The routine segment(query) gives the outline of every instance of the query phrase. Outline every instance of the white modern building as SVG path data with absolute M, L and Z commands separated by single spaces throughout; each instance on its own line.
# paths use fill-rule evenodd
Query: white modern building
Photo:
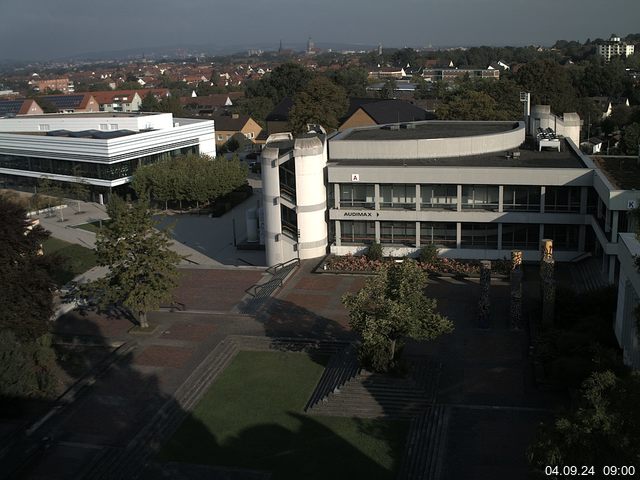
M 214 122 L 210 120 L 178 119 L 167 113 L 81 113 L 77 114 L 52 114 L 0 119 L 0 186 L 11 188 L 31 188 L 41 178 L 62 182 L 83 182 L 90 186 L 96 198 L 98 194 L 108 195 L 114 189 L 129 183 L 136 168 L 172 156 L 196 153 L 216 156 Z
M 622 56 L 626 57 L 634 54 L 634 45 L 622 42 L 619 36 L 615 34 L 612 34 L 609 40 L 597 45 L 597 54 L 605 58 L 606 63 L 610 61 L 613 56 Z
M 543 107 L 534 107 L 527 121 L 503 122 L 455 122 L 429 121 L 349 129 L 328 137 L 323 133 L 310 133 L 294 139 L 288 133 L 270 136 L 262 153 L 264 233 L 267 264 L 272 265 L 295 258 L 305 259 L 321 257 L 326 254 L 363 253 L 373 242 L 382 244 L 386 255 L 402 256 L 416 254 L 423 245 L 436 244 L 444 256 L 461 259 L 503 259 L 514 249 L 522 250 L 525 260 L 536 261 L 540 259 L 539 245 L 542 238 L 554 239 L 554 255 L 557 261 L 571 261 L 590 256 L 600 259 L 601 268 L 611 284 L 621 275 L 621 233 L 630 231 L 630 212 L 637 204 L 640 193 L 616 182 L 613 164 L 587 157 L 576 147 L 579 137 L 580 119 L 575 113 L 556 117 Z

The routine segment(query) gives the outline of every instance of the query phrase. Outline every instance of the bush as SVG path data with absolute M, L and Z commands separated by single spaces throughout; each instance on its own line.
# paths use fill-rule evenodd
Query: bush
M 421 263 L 436 264 L 439 259 L 438 252 L 439 250 L 435 244 L 429 244 L 422 247 L 419 252 L 419 260 Z
M 383 258 L 383 248 L 381 244 L 379 243 L 372 243 L 369 247 L 366 255 L 369 260 L 374 261 L 381 261 Z

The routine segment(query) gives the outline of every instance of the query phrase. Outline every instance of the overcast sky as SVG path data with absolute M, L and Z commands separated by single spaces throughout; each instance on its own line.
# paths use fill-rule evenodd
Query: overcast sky
M 488 45 L 551 45 L 556 39 L 573 39 L 583 41 L 588 38 L 607 37 L 613 32 L 623 35 L 640 32 L 640 0 L 314 0 L 76 0 L 0 0 L 0 59 L 44 59 L 82 53 L 180 45 L 244 45 L 270 43 L 276 48 L 281 38 L 284 44 L 303 44 L 310 35 L 319 46 L 324 42 L 355 43 L 393 47 L 409 46 Z

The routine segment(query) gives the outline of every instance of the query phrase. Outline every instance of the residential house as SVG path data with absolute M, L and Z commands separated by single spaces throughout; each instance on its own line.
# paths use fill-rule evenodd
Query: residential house
M 254 144 L 257 138 L 262 131 L 262 127 L 248 115 L 242 115 L 235 113 L 228 115 L 220 115 L 213 118 L 215 123 L 216 137 L 216 146 L 221 146 L 233 138 L 237 138 L 237 135 L 241 135 L 246 139 L 250 141 L 250 146 Z
M 38 115 L 44 113 L 42 109 L 34 99 L 18 99 L 14 100 L 0 100 L 0 117 L 30 115 Z
M 345 117 L 338 129 L 339 132 L 350 128 L 388 124 L 411 122 L 434 119 L 435 115 L 431 114 L 423 109 L 407 101 L 394 99 L 386 100 L 371 98 L 351 98 L 349 108 Z
M 77 93 L 79 94 L 57 95 L 47 95 L 40 97 L 43 101 L 51 104 L 55 106 L 58 113 L 71 113 L 94 112 L 100 112 L 100 107 L 98 103 L 91 93 Z

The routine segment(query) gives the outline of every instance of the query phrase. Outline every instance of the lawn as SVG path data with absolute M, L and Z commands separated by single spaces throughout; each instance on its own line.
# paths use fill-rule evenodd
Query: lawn
M 390 479 L 395 477 L 408 429 L 408 422 L 373 419 L 309 416 L 303 413 L 303 408 L 324 369 L 324 359 L 313 358 L 304 353 L 278 352 L 246 352 L 240 352 L 207 392 L 200 402 L 159 454 L 160 460 L 216 465 L 273 472 L 273 479 L 330 479 L 334 480 L 361 478 Z
M 61 286 L 67 283 L 76 276 L 85 272 L 96 265 L 96 260 L 94 251 L 79 245 L 73 244 L 51 237 L 44 242 L 43 247 L 45 255 L 56 255 L 61 258 L 62 262 L 56 262 L 53 277 L 57 284 Z
M 101 226 L 102 223 L 102 225 L 106 225 L 111 221 L 108 219 L 106 220 L 98 221 L 94 221 L 87 223 L 79 225 L 74 226 L 74 228 L 77 228 L 85 230 L 91 232 L 96 233 L 100 230 Z

